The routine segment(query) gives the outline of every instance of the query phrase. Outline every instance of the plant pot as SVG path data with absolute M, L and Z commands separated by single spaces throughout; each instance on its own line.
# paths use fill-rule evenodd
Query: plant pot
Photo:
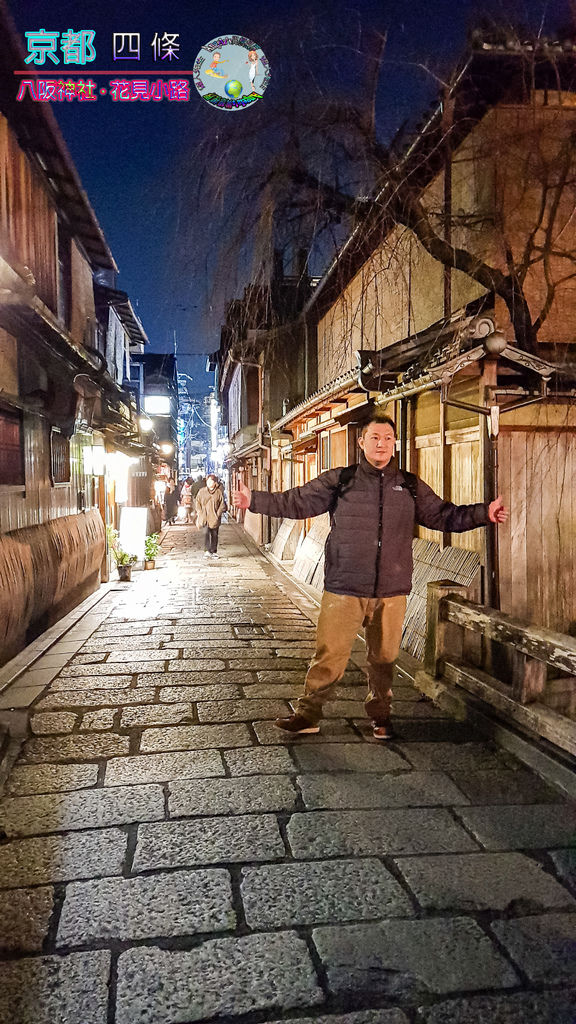
M 144 566 L 146 570 L 151 570 L 155 569 L 155 559 L 148 559 L 146 560 L 145 561 Z
M 129 582 L 131 581 L 132 565 L 118 565 L 117 568 L 120 581 Z

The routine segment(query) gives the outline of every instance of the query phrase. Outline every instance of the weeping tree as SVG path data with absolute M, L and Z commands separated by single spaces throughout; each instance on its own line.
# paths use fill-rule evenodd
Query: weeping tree
M 532 352 L 562 290 L 569 289 L 576 276 L 576 238 L 573 226 L 576 177 L 576 109 L 562 103 L 567 90 L 576 90 L 574 34 L 571 25 L 549 41 L 524 29 L 484 22 L 471 34 L 468 55 L 450 76 L 441 67 L 417 66 L 435 100 L 423 123 L 413 128 L 406 121 L 390 136 L 386 91 L 395 72 L 388 59 L 385 34 L 363 29 L 360 22 L 339 41 L 338 32 L 309 16 L 309 24 L 298 27 L 299 44 L 289 48 L 289 66 L 272 69 L 284 85 L 252 108 L 249 115 L 221 115 L 216 131 L 210 109 L 191 162 L 199 172 L 182 211 L 187 247 L 184 256 L 211 279 L 211 305 L 221 318 L 224 304 L 249 283 L 246 301 L 237 306 L 238 329 L 269 327 L 274 314 L 270 288 L 276 253 L 308 252 L 308 272 L 319 273 L 332 262 L 345 273 L 342 246 L 350 257 L 356 247 L 390 249 L 389 261 L 403 256 L 395 251 L 399 228 L 409 233 L 433 260 L 465 275 L 486 293 L 488 305 L 498 298 L 505 304 L 518 344 Z M 498 174 L 507 203 L 493 199 L 481 208 L 447 206 L 445 193 L 431 186 L 490 106 L 505 101 L 533 105 L 521 124 L 511 117 L 476 135 L 474 152 L 469 154 L 470 173 Z

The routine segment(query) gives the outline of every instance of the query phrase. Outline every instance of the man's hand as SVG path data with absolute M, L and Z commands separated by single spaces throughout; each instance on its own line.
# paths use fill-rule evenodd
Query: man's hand
M 238 484 L 238 489 L 233 492 L 233 502 L 236 507 L 242 509 L 248 509 L 251 502 L 252 493 L 249 487 L 240 481 Z
M 508 517 L 508 509 L 504 507 L 502 496 L 498 496 L 494 501 L 489 504 L 488 511 L 489 518 L 492 523 L 498 524 L 506 521 Z

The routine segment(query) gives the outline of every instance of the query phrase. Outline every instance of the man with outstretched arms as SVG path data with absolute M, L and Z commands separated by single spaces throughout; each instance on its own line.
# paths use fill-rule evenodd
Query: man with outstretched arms
M 360 462 L 355 466 L 329 470 L 302 486 L 276 493 L 252 491 L 242 483 L 234 494 L 235 506 L 279 518 L 305 519 L 329 512 L 332 526 L 325 547 L 325 584 L 317 630 L 316 649 L 307 673 L 304 690 L 291 717 L 275 720 L 276 727 L 293 734 L 318 733 L 323 703 L 330 699 L 345 670 L 356 635 L 363 625 L 366 636 L 368 689 L 365 705 L 373 724 L 374 738 L 385 740 L 392 736 L 390 717 L 394 665 L 400 646 L 406 602 L 412 583 L 412 544 L 415 522 L 429 529 L 447 532 L 462 532 L 506 520 L 508 514 L 500 496 L 490 503 L 459 505 L 440 499 L 423 480 L 398 468 L 395 456 L 395 422 L 388 417 L 373 417 L 364 427 L 358 443 L 361 450 Z

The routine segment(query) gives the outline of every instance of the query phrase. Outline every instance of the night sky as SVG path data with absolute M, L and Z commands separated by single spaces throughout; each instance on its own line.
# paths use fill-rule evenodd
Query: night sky
M 544 18 L 556 25 L 568 22 L 569 0 L 517 0 L 481 3 L 470 0 L 313 0 L 285 8 L 268 0 L 257 3 L 180 0 L 97 0 L 12 0 L 11 10 L 20 31 L 95 29 L 96 58 L 88 70 L 112 70 L 133 76 L 156 67 L 149 44 L 155 33 L 180 33 L 180 61 L 171 62 L 173 70 L 191 70 L 200 47 L 218 35 L 236 33 L 256 40 L 270 61 L 272 76 L 266 95 L 250 109 L 233 114 L 210 107 L 198 95 L 190 77 L 191 97 L 189 103 L 113 103 L 109 96 L 92 103 L 54 103 L 53 108 L 92 205 L 120 269 L 118 285 L 128 292 L 150 339 L 152 351 L 173 351 L 175 337 L 180 367 L 193 375 L 198 392 L 205 391 L 212 378 L 204 372 L 205 354 L 219 347 L 219 310 L 214 307 L 211 292 L 211 270 L 226 228 L 225 215 L 197 238 L 186 201 L 202 169 L 193 156 L 197 141 L 208 133 L 216 136 L 225 118 L 260 118 L 263 133 L 267 132 L 265 104 L 272 106 L 289 80 L 288 67 L 304 59 L 318 68 L 330 96 L 331 81 L 341 83 L 356 73 L 350 56 L 359 32 L 370 27 L 389 32 L 385 61 L 377 98 L 378 123 L 382 138 L 389 138 L 407 117 L 418 117 L 437 93 L 433 78 L 420 64 L 440 74 L 453 66 L 465 48 L 466 33 L 479 11 L 502 12 L 537 31 Z M 140 32 L 143 55 L 139 64 L 112 62 L 113 32 Z M 187 268 L 181 258 L 182 242 L 192 235 L 193 243 L 203 256 L 203 270 Z M 300 25 L 306 34 L 312 16 L 321 27 L 309 47 L 306 38 L 298 38 Z

